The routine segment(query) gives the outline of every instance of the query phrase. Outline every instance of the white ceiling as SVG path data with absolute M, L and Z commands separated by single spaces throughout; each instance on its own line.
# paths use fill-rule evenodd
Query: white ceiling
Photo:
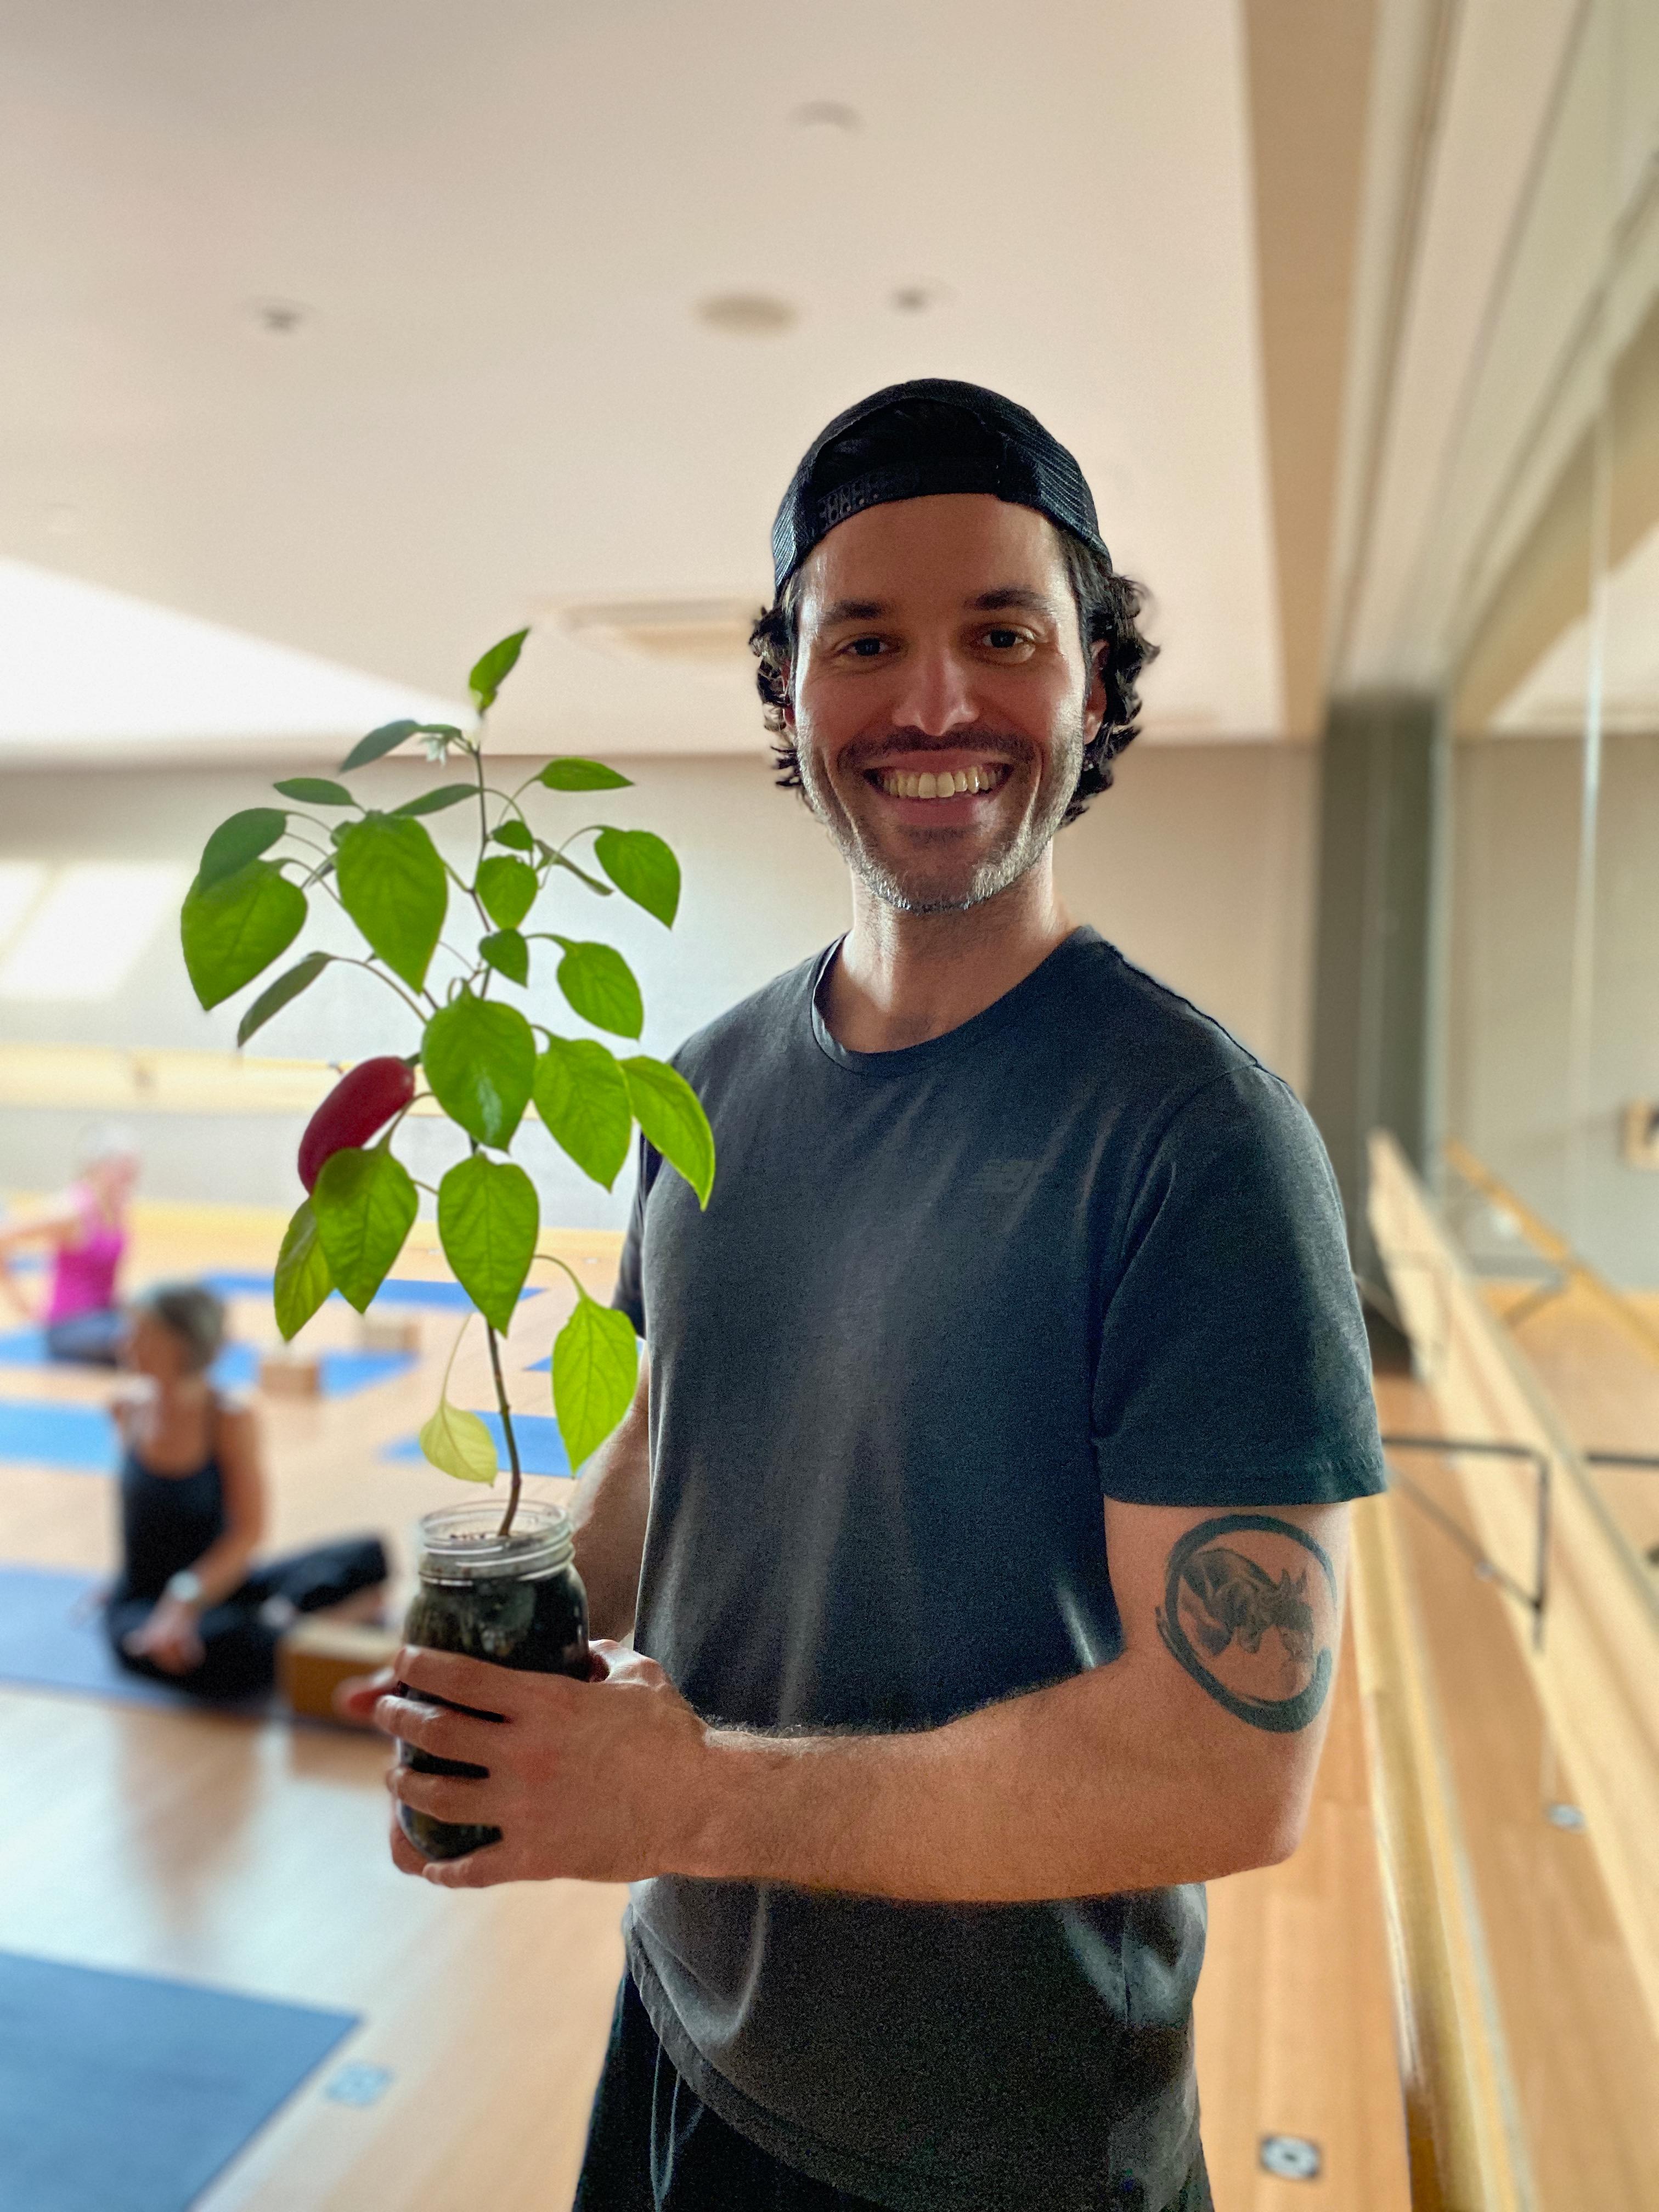
M 884 381 L 924 373 L 993 383 L 1032 406 L 1081 458 L 1120 564 L 1153 585 L 1165 654 L 1149 684 L 1150 727 L 1174 736 L 1261 736 L 1280 726 L 1278 635 L 1263 445 L 1241 34 L 1235 0 L 1028 0 L 1014 21 L 990 0 L 11 0 L 0 30 L 0 197 L 12 211 L 0 313 L 0 554 L 423 693 L 454 696 L 472 655 L 501 632 L 570 600 L 760 596 L 772 509 L 799 451 L 832 411 Z M 544 620 L 501 709 L 505 739 L 619 751 L 748 749 L 763 740 L 746 666 L 669 668 L 593 650 Z M 733 289 L 778 295 L 799 312 L 781 336 L 735 337 L 696 319 L 699 300 Z M 0 742 L 29 736 L 27 690 L 6 684 L 16 635 L 0 641 Z M 309 311 L 291 337 L 263 331 L 251 306 L 275 299 Z M 794 120 L 814 100 L 849 105 L 858 128 Z M 123 750 L 166 750 L 150 724 L 106 733 Z M 891 304 L 908 285 L 938 295 L 919 313 Z

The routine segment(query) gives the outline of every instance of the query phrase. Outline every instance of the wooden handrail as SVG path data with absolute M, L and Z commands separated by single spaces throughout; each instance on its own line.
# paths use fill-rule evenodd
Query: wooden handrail
M 1546 1455 L 1556 1473 L 1547 1632 L 1538 1644 L 1523 1607 L 1505 1607 L 1533 1680 L 1549 1736 L 1559 1755 L 1649 2014 L 1659 2029 L 1659 1593 L 1629 1545 L 1623 1540 L 1568 1431 L 1521 1353 L 1492 1313 L 1424 1188 L 1391 1138 L 1378 1133 L 1370 1139 L 1370 1222 L 1422 1373 L 1449 1433 L 1522 1443 Z M 1498 1461 L 1464 1459 L 1447 1451 L 1462 1484 L 1470 1521 L 1487 1554 L 1523 1580 L 1535 1537 L 1535 1501 L 1531 1471 Z
M 1381 1869 L 1395 1965 L 1395 2002 L 1413 2212 L 1524 2212 L 1508 2112 L 1501 2033 L 1492 1997 L 1459 1823 L 1393 1513 L 1382 1501 L 1355 1508 L 1351 1586 L 1357 1668 Z

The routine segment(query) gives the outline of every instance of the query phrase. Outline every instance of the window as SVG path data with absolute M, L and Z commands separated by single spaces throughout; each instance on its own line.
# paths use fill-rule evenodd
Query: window
M 82 863 L 48 870 L 37 863 L 0 863 L 0 1000 L 38 1001 L 104 1000 L 120 988 L 182 898 L 189 872 L 177 866 L 147 863 Z

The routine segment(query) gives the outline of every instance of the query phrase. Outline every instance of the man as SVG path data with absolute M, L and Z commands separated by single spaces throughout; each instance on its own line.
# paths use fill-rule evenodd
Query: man
M 881 392 L 831 423 L 796 472 L 774 532 L 778 599 L 756 633 L 782 763 L 849 864 L 854 922 L 844 939 L 711 1024 L 678 1057 L 711 1115 L 720 1164 L 708 1210 L 647 1151 L 617 1294 L 647 1346 L 635 1407 L 583 1478 L 577 1544 L 605 1673 L 593 1686 L 512 1674 L 437 1652 L 403 1656 L 410 1687 L 505 1715 L 502 1727 L 388 1697 L 378 1714 L 391 1734 L 490 1770 L 479 1782 L 394 1772 L 396 1794 L 440 1817 L 499 1824 L 500 1845 L 425 1874 L 451 1887 L 558 1875 L 632 1881 L 628 1963 L 577 2201 L 580 2212 L 715 2212 L 880 2205 L 901 2212 L 1192 2212 L 1208 2204 L 1193 2079 L 1191 2017 L 1208 1877 L 1281 1859 L 1295 1846 L 1313 1783 L 1340 1633 L 1346 1501 L 1382 1483 L 1364 1340 L 1328 1165 L 1294 1097 L 1223 1030 L 1066 918 L 1053 882 L 1052 841 L 1134 732 L 1138 592 L 1113 570 L 1078 465 L 1027 412 L 975 386 L 929 380 Z

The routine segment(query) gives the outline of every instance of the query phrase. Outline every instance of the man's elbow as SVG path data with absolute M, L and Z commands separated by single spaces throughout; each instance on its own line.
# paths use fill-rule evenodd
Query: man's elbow
M 1252 1808 L 1250 1816 L 1240 1822 L 1232 1840 L 1239 1858 L 1229 1871 L 1240 1872 L 1280 1864 L 1290 1858 L 1298 1848 L 1305 1829 L 1309 1808 L 1309 1793 L 1300 1788 L 1275 1794 Z

